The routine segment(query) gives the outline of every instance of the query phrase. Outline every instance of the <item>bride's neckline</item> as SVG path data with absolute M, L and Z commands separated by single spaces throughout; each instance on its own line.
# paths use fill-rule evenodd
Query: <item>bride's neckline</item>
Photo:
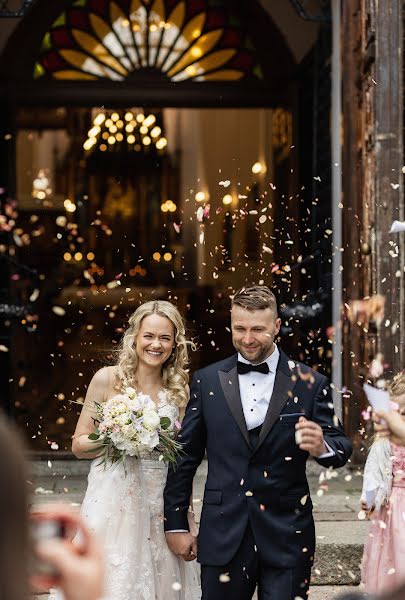
M 163 388 L 157 392 L 157 399 L 153 398 L 150 394 L 146 394 L 141 390 L 134 388 L 137 394 L 146 395 L 146 396 L 150 396 L 153 401 L 159 406 L 163 405 L 168 403 L 168 396 L 167 389 Z

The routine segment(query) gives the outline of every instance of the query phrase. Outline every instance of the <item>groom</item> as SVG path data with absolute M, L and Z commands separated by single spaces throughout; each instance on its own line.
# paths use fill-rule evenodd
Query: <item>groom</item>
M 350 441 L 346 438 L 334 413 L 329 385 L 325 377 L 302 364 L 289 360 L 274 342 L 281 325 L 273 293 L 266 286 L 253 286 L 240 289 L 233 298 L 231 313 L 232 337 L 236 355 L 195 372 L 180 438 L 185 453 L 179 459 L 177 469 L 169 471 L 165 492 L 165 527 L 167 542 L 172 551 L 186 560 L 193 560 L 197 552 L 197 541 L 189 531 L 187 516 L 194 475 L 206 452 L 208 460 L 208 474 L 204 495 L 198 543 L 198 560 L 201 564 L 202 600 L 251 600 L 257 584 L 259 600 L 293 600 L 307 597 L 315 547 L 315 537 L 312 507 L 306 475 L 306 461 L 310 454 L 324 467 L 342 467 L 352 452 Z

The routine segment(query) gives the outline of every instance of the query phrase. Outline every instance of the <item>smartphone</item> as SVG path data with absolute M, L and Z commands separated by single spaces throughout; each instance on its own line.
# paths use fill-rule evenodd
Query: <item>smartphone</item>
M 30 570 L 32 575 L 37 575 L 49 577 L 58 577 L 58 574 L 53 566 L 45 561 L 39 558 L 35 551 L 38 544 L 47 540 L 56 538 L 64 540 L 67 536 L 67 526 L 63 519 L 54 517 L 49 517 L 40 513 L 32 513 L 30 519 L 30 534 L 32 545 L 32 554 L 30 562 Z

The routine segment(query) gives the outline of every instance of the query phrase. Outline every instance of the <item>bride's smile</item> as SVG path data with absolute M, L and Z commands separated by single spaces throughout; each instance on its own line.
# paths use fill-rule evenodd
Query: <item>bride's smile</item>
M 157 314 L 153 314 L 143 318 L 136 342 L 136 350 L 139 361 L 151 366 L 156 367 L 163 365 L 170 356 L 173 349 L 174 341 L 174 329 L 173 325 L 169 319 Z

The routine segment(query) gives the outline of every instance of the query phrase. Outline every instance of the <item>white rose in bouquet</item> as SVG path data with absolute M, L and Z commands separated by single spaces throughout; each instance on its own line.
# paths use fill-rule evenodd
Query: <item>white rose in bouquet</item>
M 128 397 L 132 400 L 136 397 L 136 391 L 132 386 L 131 388 L 130 386 L 126 388 L 125 392 Z
M 160 418 L 156 411 L 151 409 L 148 409 L 144 411 L 144 413 L 143 424 L 145 428 L 152 431 L 157 429 L 160 424 Z
M 128 424 L 129 419 L 129 415 L 126 413 L 118 415 L 115 419 L 115 422 L 121 427 L 122 427 Z
M 138 445 L 132 441 L 126 438 L 123 434 L 119 433 L 112 433 L 110 436 L 111 441 L 113 442 L 115 447 L 119 450 L 124 451 L 127 455 L 132 456 L 136 455 L 138 451 Z
M 147 430 L 144 429 L 140 434 L 139 436 L 139 440 L 142 445 L 148 450 L 152 450 L 158 445 L 159 441 L 159 435 L 157 431 L 153 431 Z

